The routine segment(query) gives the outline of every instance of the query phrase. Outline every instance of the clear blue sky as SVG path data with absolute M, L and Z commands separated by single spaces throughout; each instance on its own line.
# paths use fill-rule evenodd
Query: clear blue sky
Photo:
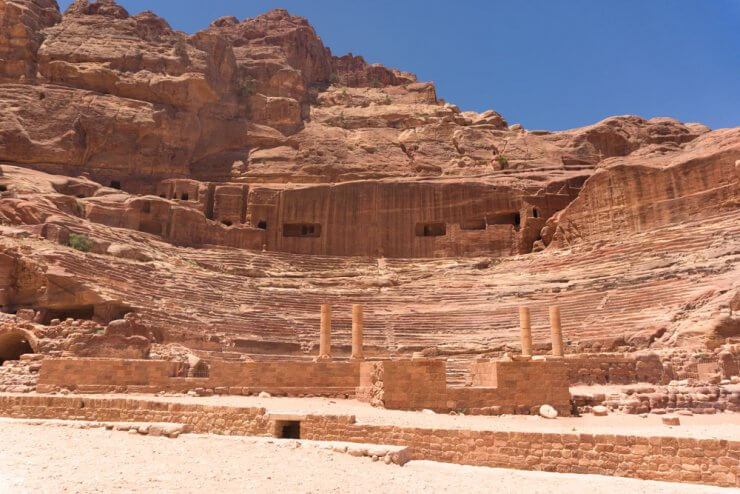
M 469 110 L 495 109 L 510 122 L 521 122 L 526 128 L 560 130 L 589 124 L 611 115 L 638 114 L 645 117 L 668 116 L 684 121 L 700 121 L 714 128 L 740 126 L 740 0 L 550 0 L 522 1 L 481 0 L 477 1 L 421 0 L 279 0 L 119 0 L 131 14 L 150 9 L 166 19 L 173 28 L 191 33 L 206 27 L 215 18 L 231 14 L 242 20 L 278 7 L 308 18 L 327 46 L 338 56 L 350 52 L 364 56 L 366 60 L 417 73 L 418 79 L 435 81 L 438 96 Z M 72 1 L 63 0 L 59 3 L 63 11 Z

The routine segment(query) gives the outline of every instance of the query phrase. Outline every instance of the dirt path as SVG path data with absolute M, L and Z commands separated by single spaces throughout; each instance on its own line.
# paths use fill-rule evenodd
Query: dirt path
M 558 474 L 463 466 L 421 461 L 399 467 L 305 445 L 301 446 L 295 441 L 216 436 L 184 435 L 176 439 L 142 436 L 125 432 L 96 429 L 85 430 L 0 422 L 0 493 L 92 493 L 96 492 L 219 493 L 245 492 L 256 493 L 399 493 L 414 492 L 437 493 L 515 493 L 570 494 L 584 492 L 598 492 L 602 494 L 622 494 L 626 492 L 680 494 L 731 493 L 735 490 L 685 484 L 676 484 L 592 475 Z

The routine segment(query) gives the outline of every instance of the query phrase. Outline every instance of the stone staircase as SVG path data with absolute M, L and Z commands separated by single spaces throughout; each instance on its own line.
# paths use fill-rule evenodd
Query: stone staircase
M 138 238 L 144 248 L 157 247 L 157 261 L 145 263 L 58 249 L 41 254 L 45 262 L 62 269 L 71 278 L 109 300 L 120 300 L 168 331 L 170 340 L 188 340 L 210 335 L 300 345 L 300 352 L 280 352 L 268 358 L 308 356 L 307 351 L 318 341 L 319 305 L 327 300 L 333 304 L 333 344 L 350 345 L 351 303 L 365 304 L 365 344 L 391 354 L 438 345 L 467 344 L 490 346 L 518 343 L 517 306 L 526 304 L 532 308 L 532 330 L 535 343 L 549 343 L 548 304 L 560 304 L 566 342 L 593 341 L 631 335 L 649 325 L 662 324 L 668 327 L 701 296 L 736 284 L 740 254 L 740 210 L 709 218 L 603 242 L 579 244 L 571 248 L 494 260 L 481 269 L 481 259 L 383 259 L 381 270 L 377 259 L 301 255 L 240 250 L 179 248 L 159 242 L 155 244 L 144 234 L 115 229 L 133 243 Z M 451 380 L 459 383 L 465 358 L 450 359 Z M 114 229 L 96 225 L 96 236 L 111 235 Z M 379 278 L 393 282 L 378 283 Z

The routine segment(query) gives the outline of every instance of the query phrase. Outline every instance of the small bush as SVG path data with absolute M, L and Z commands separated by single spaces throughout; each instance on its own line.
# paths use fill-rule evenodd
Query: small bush
M 76 211 L 78 216 L 83 217 L 84 213 L 84 206 L 82 202 L 76 199 L 75 202 Z
M 173 50 L 174 54 L 178 57 L 182 59 L 186 59 L 188 56 L 187 44 L 184 41 L 180 40 L 175 43 Z
M 505 156 L 501 155 L 496 158 L 497 163 L 498 162 L 502 169 L 504 169 L 508 168 L 509 163 L 507 158 Z
M 92 243 L 90 239 L 86 236 L 81 234 L 70 233 L 68 241 L 68 245 L 73 248 L 79 251 L 84 252 L 90 252 L 92 247 Z
M 386 104 L 384 105 L 390 105 L 392 101 L 389 95 L 386 95 L 384 103 Z
M 248 97 L 256 94 L 256 82 L 254 78 L 247 75 L 245 78 L 239 81 L 238 90 L 240 97 Z

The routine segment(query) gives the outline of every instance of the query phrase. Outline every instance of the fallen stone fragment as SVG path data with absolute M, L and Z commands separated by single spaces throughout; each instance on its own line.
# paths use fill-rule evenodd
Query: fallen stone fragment
M 608 415 L 608 408 L 605 406 L 601 405 L 597 405 L 592 408 L 592 410 L 594 415 L 597 416 L 604 416 Z
M 680 421 L 679 417 L 667 415 L 662 417 L 662 423 L 666 425 L 672 426 L 676 426 L 680 425 Z
M 558 413 L 556 409 L 549 405 L 545 404 L 539 408 L 539 413 L 542 417 L 550 419 L 555 419 L 558 415 Z

